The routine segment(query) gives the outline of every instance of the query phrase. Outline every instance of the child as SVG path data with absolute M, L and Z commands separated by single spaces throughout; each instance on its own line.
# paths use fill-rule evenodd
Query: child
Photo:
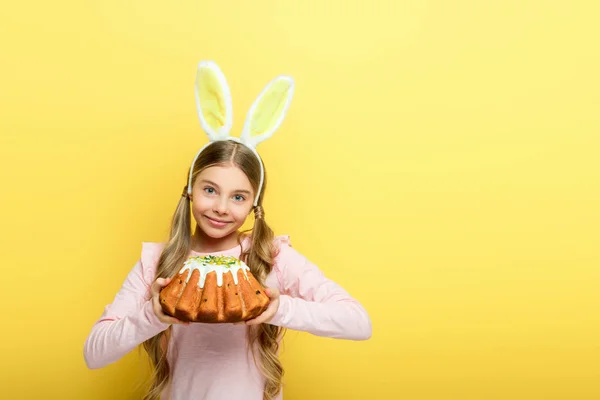
M 286 328 L 304 331 L 320 336 L 364 341 L 371 337 L 371 321 L 365 309 L 340 286 L 324 276 L 320 270 L 292 247 L 287 236 L 275 237 L 266 222 L 262 206 L 266 177 L 262 161 L 255 149 L 256 145 L 271 136 L 282 122 L 293 94 L 293 81 L 288 77 L 279 77 L 266 86 L 250 110 L 240 139 L 229 136 L 232 118 L 229 90 L 222 72 L 214 62 L 201 62 L 197 68 L 196 99 L 200 121 L 210 140 L 197 154 L 190 168 L 187 182 L 173 217 L 168 243 L 143 243 L 140 261 L 135 264 L 115 298 L 92 328 L 84 347 L 84 357 L 89 368 L 100 368 L 118 360 L 142 343 L 154 367 L 153 383 L 144 399 L 265 400 L 282 399 L 283 368 L 278 358 L 280 340 Z M 245 261 L 270 298 L 270 305 L 261 315 L 249 321 L 233 324 L 184 323 L 164 313 L 158 301 L 158 293 L 178 271 L 189 256 L 210 255 L 234 256 Z M 238 231 L 253 210 L 255 219 L 251 234 Z M 192 235 L 191 214 L 196 228 Z

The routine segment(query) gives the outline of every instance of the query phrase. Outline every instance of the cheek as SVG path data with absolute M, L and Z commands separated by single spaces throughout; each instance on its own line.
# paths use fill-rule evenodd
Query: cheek
M 207 199 L 203 197 L 197 197 L 199 198 L 195 198 L 191 205 L 193 214 L 203 213 L 211 208 L 211 202 Z
M 250 208 L 246 206 L 239 206 L 231 209 L 231 213 L 237 221 L 243 222 L 248 216 L 251 209 L 252 208 Z

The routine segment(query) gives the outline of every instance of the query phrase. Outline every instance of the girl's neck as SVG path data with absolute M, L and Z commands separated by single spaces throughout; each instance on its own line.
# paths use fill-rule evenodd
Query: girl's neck
M 214 253 L 232 249 L 238 245 L 238 240 L 239 232 L 233 232 L 228 236 L 221 238 L 213 238 L 207 235 L 197 226 L 191 240 L 191 250 L 200 253 Z

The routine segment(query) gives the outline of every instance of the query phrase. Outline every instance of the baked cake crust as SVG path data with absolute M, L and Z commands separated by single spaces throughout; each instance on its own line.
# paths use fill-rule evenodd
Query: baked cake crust
M 188 259 L 178 273 L 174 276 L 169 284 L 161 290 L 159 298 L 162 309 L 165 313 L 185 322 L 218 323 L 231 323 L 245 321 L 256 317 L 265 311 L 270 301 L 262 286 L 252 274 L 248 266 L 239 259 L 229 256 L 196 256 Z

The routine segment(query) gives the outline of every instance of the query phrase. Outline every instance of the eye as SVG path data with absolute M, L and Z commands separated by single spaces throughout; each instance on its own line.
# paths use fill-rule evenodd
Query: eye
M 236 201 L 240 202 L 245 200 L 245 197 L 241 195 L 235 195 L 234 198 Z
M 215 193 L 215 189 L 211 187 L 206 187 L 205 186 L 204 191 L 209 194 L 213 194 Z

